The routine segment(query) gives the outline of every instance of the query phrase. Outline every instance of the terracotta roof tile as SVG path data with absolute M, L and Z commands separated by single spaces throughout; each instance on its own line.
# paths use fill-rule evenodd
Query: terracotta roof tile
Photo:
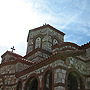
M 90 47 L 90 40 L 89 42 L 83 45 L 81 45 L 79 49 L 85 49 Z
M 76 54 L 80 55 L 78 54 L 82 55 L 80 54 L 85 53 L 85 50 L 75 50 L 71 51 L 64 51 L 56 53 L 50 56 L 49 57 L 42 60 L 41 61 L 34 64 L 30 66 L 23 71 L 22 71 L 18 73 L 16 73 L 16 76 L 21 76 L 18 74 L 21 74 L 25 71 L 25 73 L 24 74 L 29 71 L 30 68 L 30 70 L 35 68 L 33 68 L 33 67 L 40 64 L 41 63 L 42 65 L 43 62 L 48 60 L 48 59 L 52 60 L 49 58 L 53 58 L 53 56 L 57 55 L 61 56 L 60 55 L 66 54 L 70 54 L 72 56 L 71 54 L 75 54 L 74 57 Z M 26 71 L 27 69 L 28 71 Z

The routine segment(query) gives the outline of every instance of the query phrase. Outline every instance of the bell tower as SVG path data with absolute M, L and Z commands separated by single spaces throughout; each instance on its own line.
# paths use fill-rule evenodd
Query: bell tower
M 38 55 L 40 61 L 41 58 L 41 60 L 45 58 L 46 58 L 52 54 L 52 46 L 58 43 L 64 42 L 64 35 L 66 35 L 62 32 L 56 29 L 48 24 L 46 24 L 42 26 L 31 30 L 29 30 L 29 32 L 27 40 L 27 50 L 25 58 L 30 60 L 33 61 L 34 61 L 35 57 L 37 57 Z M 36 59 L 35 61 L 36 62 Z

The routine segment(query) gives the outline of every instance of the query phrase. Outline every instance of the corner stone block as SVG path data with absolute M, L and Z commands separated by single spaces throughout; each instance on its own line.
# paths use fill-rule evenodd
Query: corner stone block
M 65 74 L 66 74 L 66 71 L 62 69 L 62 73 Z

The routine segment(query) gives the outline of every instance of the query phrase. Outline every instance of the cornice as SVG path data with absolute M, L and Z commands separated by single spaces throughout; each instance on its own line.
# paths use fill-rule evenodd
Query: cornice
M 22 71 L 18 73 L 16 73 L 16 77 L 19 77 L 23 75 L 33 71 L 42 67 L 55 61 L 59 59 L 64 60 L 65 61 L 67 57 L 80 55 L 84 53 L 86 51 L 82 50 L 76 50 L 72 51 L 65 51 L 54 54 L 43 60 L 41 60 L 41 61 L 34 64 Z M 84 62 L 84 61 L 83 60 L 83 62 Z

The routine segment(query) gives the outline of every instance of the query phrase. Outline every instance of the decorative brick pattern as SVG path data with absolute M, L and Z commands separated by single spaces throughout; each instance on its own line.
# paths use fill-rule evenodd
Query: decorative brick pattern
M 33 80 L 30 78 L 34 77 L 37 80 L 38 86 L 37 90 L 44 90 L 44 87 L 48 90 L 50 82 L 52 84 L 50 88 L 52 90 L 68 90 L 68 85 L 69 75 L 73 76 L 77 82 L 80 84 L 76 87 L 79 89 L 84 90 L 90 90 L 90 43 L 84 44 L 86 45 L 78 46 L 77 44 L 68 42 L 64 42 L 64 33 L 47 24 L 43 26 L 30 30 L 28 35 L 27 42 L 28 42 L 26 55 L 23 57 L 19 55 L 12 52 L 8 51 L 1 56 L 2 58 L 2 62 L 0 65 L 0 89 L 5 90 L 17 90 L 17 88 L 20 81 L 21 83 L 21 90 L 25 90 L 26 85 L 27 87 L 28 80 Z M 49 76 L 50 75 L 52 77 L 49 77 Z M 49 81 L 50 78 L 51 78 L 51 80 Z M 32 81 L 29 82 L 32 83 Z M 30 85 L 33 86 L 33 85 L 34 84 Z

